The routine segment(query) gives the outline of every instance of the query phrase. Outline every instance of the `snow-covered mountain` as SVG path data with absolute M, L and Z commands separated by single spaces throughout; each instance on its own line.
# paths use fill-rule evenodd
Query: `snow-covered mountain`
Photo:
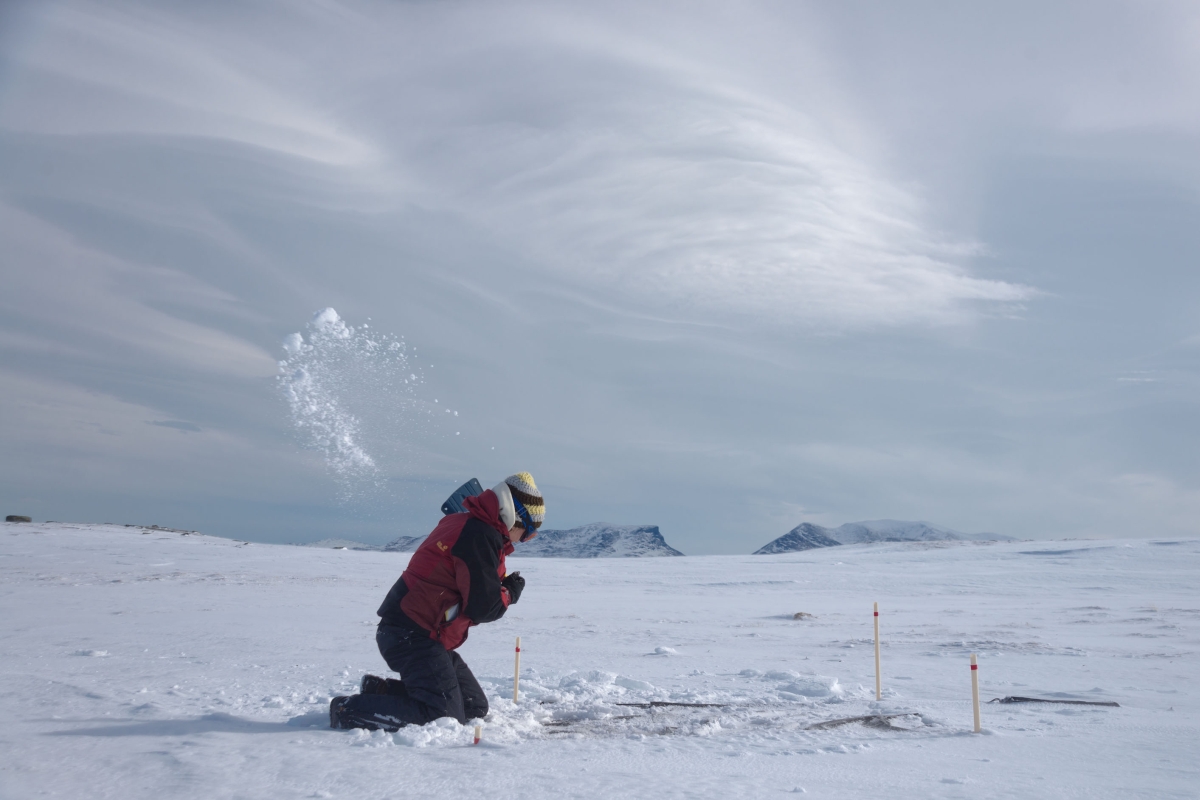
M 955 540 L 978 541 L 1014 541 L 1014 538 L 991 533 L 968 534 L 920 521 L 877 520 L 843 524 L 834 530 L 832 537 L 842 544 L 854 544 L 887 541 L 950 541 Z
M 518 546 L 514 556 L 572 558 L 635 557 L 681 556 L 685 554 L 667 545 L 657 526 L 620 526 L 603 523 L 594 523 L 567 530 L 541 530 L 536 538 Z
M 848 523 L 835 528 L 827 528 L 810 523 L 802 523 L 791 531 L 757 550 L 754 554 L 771 554 L 806 550 L 820 547 L 881 542 L 936 541 L 1014 541 L 1013 537 L 989 533 L 968 534 L 920 521 L 876 520 Z
M 410 552 L 415 551 L 420 544 L 427 538 L 428 534 L 421 536 L 403 536 L 393 540 L 377 549 L 387 552 Z
M 832 530 L 810 523 L 802 523 L 788 533 L 774 540 L 758 550 L 754 554 L 772 554 L 786 552 L 799 551 L 821 547 L 837 546 L 842 543 L 830 537 Z
M 576 558 L 680 556 L 684 554 L 667 545 L 657 526 L 620 526 L 603 523 L 595 523 L 568 530 L 541 530 L 535 539 L 519 545 L 516 556 Z M 425 540 L 424 536 L 412 537 L 400 537 L 384 545 L 372 545 L 354 541 L 332 538 L 305 544 L 309 547 L 366 551 L 412 552 Z

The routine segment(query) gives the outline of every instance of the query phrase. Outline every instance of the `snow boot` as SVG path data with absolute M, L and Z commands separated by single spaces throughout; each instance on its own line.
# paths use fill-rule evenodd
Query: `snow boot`
M 398 696 L 407 696 L 407 689 L 402 681 L 368 674 L 363 676 L 360 690 L 360 694 L 372 694 Z
M 358 695 L 333 697 L 330 704 L 330 727 L 334 729 L 354 729 L 359 728 L 371 731 L 382 729 L 390 733 L 395 732 L 407 724 L 385 710 L 361 709 L 357 712 L 352 706 L 356 704 L 361 707 L 365 698 L 362 694 Z
M 343 724 L 344 705 L 350 700 L 350 696 L 335 696 L 330 703 L 330 729 L 347 729 L 355 726 Z
M 362 678 L 360 692 L 362 694 L 388 694 L 387 679 L 370 674 L 365 674 Z

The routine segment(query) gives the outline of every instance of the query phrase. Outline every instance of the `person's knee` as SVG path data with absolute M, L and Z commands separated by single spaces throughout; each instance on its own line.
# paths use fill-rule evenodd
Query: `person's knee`
M 454 663 L 457 681 L 462 697 L 465 715 L 468 719 L 485 717 L 489 711 L 489 705 L 484 691 L 469 668 L 457 653 L 451 653 L 452 659 Z
M 442 717 L 451 717 L 464 724 L 471 715 L 467 712 L 464 694 L 459 684 L 460 670 L 466 667 L 457 653 L 445 650 L 437 641 L 414 637 L 408 632 L 391 630 L 378 637 L 381 651 L 390 668 L 401 675 L 403 693 L 395 693 L 412 702 L 415 712 L 426 718 L 421 721 L 426 722 Z M 487 700 L 483 700 L 484 714 Z M 390 691 L 393 681 L 388 681 Z
M 427 711 L 430 720 L 442 717 L 452 717 L 464 725 L 466 720 L 464 713 L 464 697 L 453 672 L 445 670 L 438 670 L 422 676 L 423 680 L 411 682 L 405 679 L 406 688 L 409 698 L 418 703 Z

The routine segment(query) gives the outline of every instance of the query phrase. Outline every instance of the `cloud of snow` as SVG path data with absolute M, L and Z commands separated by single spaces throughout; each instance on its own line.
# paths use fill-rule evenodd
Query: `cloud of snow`
M 386 476 L 375 456 L 369 452 L 363 422 L 364 414 L 376 424 L 375 430 L 411 421 L 418 415 L 415 390 L 422 382 L 404 339 L 374 332 L 367 323 L 357 328 L 346 323 L 332 307 L 316 312 L 303 332 L 287 335 L 282 344 L 286 357 L 280 361 L 279 387 L 289 406 L 292 423 L 303 445 L 319 451 L 338 485 L 340 498 L 345 502 L 361 499 L 383 488 Z M 373 444 L 386 449 L 390 445 L 382 435 Z

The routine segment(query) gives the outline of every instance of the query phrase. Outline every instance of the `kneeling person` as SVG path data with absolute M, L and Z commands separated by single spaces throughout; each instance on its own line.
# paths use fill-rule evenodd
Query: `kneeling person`
M 360 694 L 331 700 L 331 727 L 396 730 L 407 724 L 424 724 L 440 717 L 452 717 L 462 724 L 488 714 L 488 703 L 484 691 L 456 650 L 466 640 L 469 626 L 498 620 L 519 598 L 525 583 L 519 573 L 506 574 L 505 557 L 514 550 L 514 544 L 534 537 L 544 518 L 544 501 L 530 473 L 512 474 L 496 487 L 464 501 L 465 512 L 447 515 L 418 548 L 377 612 L 381 618 L 375 638 L 388 667 L 401 675 L 399 680 L 365 675 Z

